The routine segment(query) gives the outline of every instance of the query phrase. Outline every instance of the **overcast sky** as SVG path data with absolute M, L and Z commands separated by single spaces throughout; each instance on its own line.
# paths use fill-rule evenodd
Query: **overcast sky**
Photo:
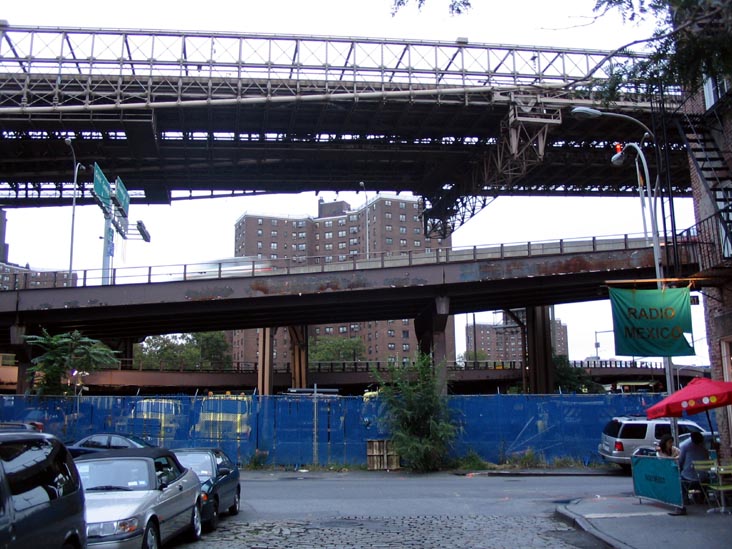
M 475 43 L 535 45 L 610 50 L 650 33 L 650 26 L 624 25 L 618 18 L 607 16 L 593 23 L 592 0 L 473 0 L 474 7 L 467 15 L 451 17 L 447 10 L 448 0 L 430 0 L 420 13 L 413 5 L 391 17 L 391 0 L 254 0 L 193 2 L 128 0 L 120 2 L 36 0 L 29 2 L 3 2 L 0 17 L 13 25 L 164 29 L 397 38 L 453 41 L 460 36 Z M 242 214 L 317 215 L 317 199 L 312 192 L 294 196 L 184 201 L 168 206 L 131 206 L 130 220 L 143 219 L 153 238 L 149 245 L 140 241 L 116 242 L 115 267 L 183 263 L 233 256 L 234 252 L 234 224 Z M 498 198 L 452 237 L 455 246 L 503 243 L 642 232 L 640 204 L 638 199 L 548 198 Z M 7 237 L 10 262 L 46 269 L 68 269 L 71 208 L 8 209 Z M 595 354 L 594 343 L 597 336 L 601 358 L 613 358 L 612 318 L 608 301 L 558 306 L 555 315 L 569 326 L 570 359 L 581 359 Z M 101 268 L 103 218 L 98 206 L 76 208 L 74 269 Z M 698 357 L 679 357 L 675 362 L 708 364 L 701 307 L 694 307 L 694 327 Z M 690 200 L 677 201 L 677 227 L 685 228 L 694 224 Z M 464 351 L 464 316 L 457 320 L 458 352 Z M 364 200 L 363 194 L 341 193 L 339 197 L 358 207 Z M 492 322 L 500 316 L 485 312 L 477 315 L 478 321 Z M 325 200 L 335 200 L 336 194 L 324 193 Z

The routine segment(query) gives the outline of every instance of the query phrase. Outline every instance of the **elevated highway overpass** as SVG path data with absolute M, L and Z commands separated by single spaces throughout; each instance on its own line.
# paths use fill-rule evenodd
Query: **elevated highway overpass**
M 2 26 L 0 30 L 0 203 L 4 208 L 70 204 L 75 194 L 80 205 L 95 202 L 91 170 L 82 171 L 74 189 L 65 139 L 73 139 L 77 160 L 84 164 L 98 163 L 110 178 L 122 178 L 133 204 L 157 204 L 184 199 L 267 193 L 296 193 L 304 191 L 358 191 L 360 181 L 371 191 L 411 191 L 425 200 L 425 225 L 431 234 L 449 234 L 498 195 L 561 196 L 636 196 L 638 183 L 632 170 L 608 170 L 614 142 L 642 141 L 638 126 L 618 118 L 579 122 L 568 115 L 572 105 L 598 105 L 597 83 L 611 77 L 614 65 L 635 62 L 641 54 L 592 50 L 409 40 L 112 29 Z M 671 92 L 651 103 L 633 90 L 622 90 L 612 109 L 634 116 L 663 136 L 663 190 L 676 196 L 691 196 L 689 166 L 682 135 L 669 125 L 677 116 L 672 107 L 677 97 Z M 651 143 L 644 144 L 653 172 L 657 158 Z
M 170 267 L 125 273 L 126 269 L 115 270 L 114 285 L 100 286 L 96 277 L 83 272 L 83 286 L 51 288 L 23 288 L 23 278 L 16 280 L 15 289 L 0 292 L 0 350 L 22 354 L 22 336 L 45 328 L 54 333 L 76 330 L 127 352 L 124 356 L 131 359 L 131 344 L 155 334 L 255 328 L 297 327 L 303 332 L 306 325 L 404 318 L 415 319 L 416 336 L 423 351 L 433 351 L 438 361 L 445 358 L 436 349 L 444 349 L 444 320 L 449 315 L 496 309 L 526 308 L 532 376 L 549 368 L 551 355 L 541 351 L 548 328 L 540 311 L 549 305 L 607 298 L 607 285 L 632 283 L 634 287 L 655 286 L 653 250 L 645 238 L 626 237 L 504 245 L 401 256 L 387 256 L 348 263 L 300 266 L 272 263 L 270 271 L 244 268 L 242 273 L 218 270 L 216 278 L 185 278 L 196 269 L 175 271 L 183 279 L 169 282 L 152 281 L 170 271 Z M 677 249 L 682 276 L 697 273 L 696 242 L 678 242 Z M 272 382 L 275 373 L 270 362 L 268 370 Z M 307 361 L 304 357 L 299 368 L 307 369 Z

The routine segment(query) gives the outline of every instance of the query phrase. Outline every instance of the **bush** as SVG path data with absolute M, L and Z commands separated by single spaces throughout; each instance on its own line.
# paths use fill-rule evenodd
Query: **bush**
M 386 379 L 379 379 L 381 385 L 380 394 L 385 406 L 385 421 L 391 433 L 394 448 L 406 466 L 418 472 L 436 471 L 447 465 L 449 449 L 457 433 L 457 428 L 451 419 L 446 397 L 440 392 L 435 371 L 429 356 L 421 354 L 414 363 L 401 365 L 391 364 Z

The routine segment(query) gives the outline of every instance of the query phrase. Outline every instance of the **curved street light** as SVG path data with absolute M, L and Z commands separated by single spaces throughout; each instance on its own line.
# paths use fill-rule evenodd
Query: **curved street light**
M 71 150 L 73 162 L 73 189 L 72 208 L 71 229 L 70 242 L 69 265 L 68 273 L 69 285 L 71 284 L 73 269 L 74 232 L 75 226 L 75 215 L 77 191 L 78 171 L 85 168 L 82 164 L 77 162 L 72 139 L 70 138 L 66 138 L 65 143 Z
M 653 251 L 657 288 L 662 290 L 664 286 L 663 278 L 656 206 L 655 202 L 658 196 L 659 182 L 658 172 L 653 190 L 650 183 L 650 178 L 647 161 L 640 144 L 636 142 L 626 143 L 621 151 L 612 157 L 611 162 L 615 167 L 623 165 L 625 150 L 629 148 L 637 152 L 636 171 L 642 208 L 644 208 L 642 189 L 645 185 L 647 198 L 649 203 L 649 213 L 651 220 L 651 226 L 653 242 Z M 647 137 L 651 139 L 655 149 L 657 145 L 654 134 L 646 124 L 631 116 L 620 113 L 601 111 L 590 107 L 578 106 L 571 109 L 571 115 L 578 119 L 596 119 L 602 117 L 621 119 L 631 122 L 641 127 L 645 132 L 640 143 L 644 142 Z M 670 394 L 674 392 L 674 381 L 671 369 L 671 361 L 669 357 L 663 357 L 667 391 Z M 678 441 L 678 437 L 675 420 L 672 420 L 672 428 L 675 440 Z M 642 173 L 637 163 L 639 159 L 643 169 Z M 645 212 L 643 212 L 644 222 L 645 224 Z M 646 181 L 643 185 L 642 176 Z

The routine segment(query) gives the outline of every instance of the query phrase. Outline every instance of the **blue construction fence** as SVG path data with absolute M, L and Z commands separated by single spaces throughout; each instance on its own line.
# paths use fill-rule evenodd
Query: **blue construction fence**
M 70 443 L 90 434 L 101 432 L 129 433 L 144 437 L 159 445 L 174 448 L 197 446 L 219 446 L 241 465 L 252 463 L 293 467 L 316 464 L 322 466 L 363 466 L 367 464 L 367 441 L 389 439 L 383 420 L 383 403 L 377 398 L 299 395 L 258 396 L 183 396 L 137 397 L 115 396 L 45 397 L 4 395 L 0 412 L 0 421 L 34 421 L 43 423 L 43 429 Z M 571 458 L 588 464 L 598 460 L 597 447 L 603 427 L 614 416 L 643 415 L 645 409 L 662 399 L 662 395 L 643 394 L 567 395 L 485 395 L 447 397 L 460 432 L 452 449 L 453 458 L 475 453 L 487 461 L 498 463 L 530 453 L 550 462 L 558 458 Z M 690 417 L 706 429 L 710 427 L 705 414 Z

